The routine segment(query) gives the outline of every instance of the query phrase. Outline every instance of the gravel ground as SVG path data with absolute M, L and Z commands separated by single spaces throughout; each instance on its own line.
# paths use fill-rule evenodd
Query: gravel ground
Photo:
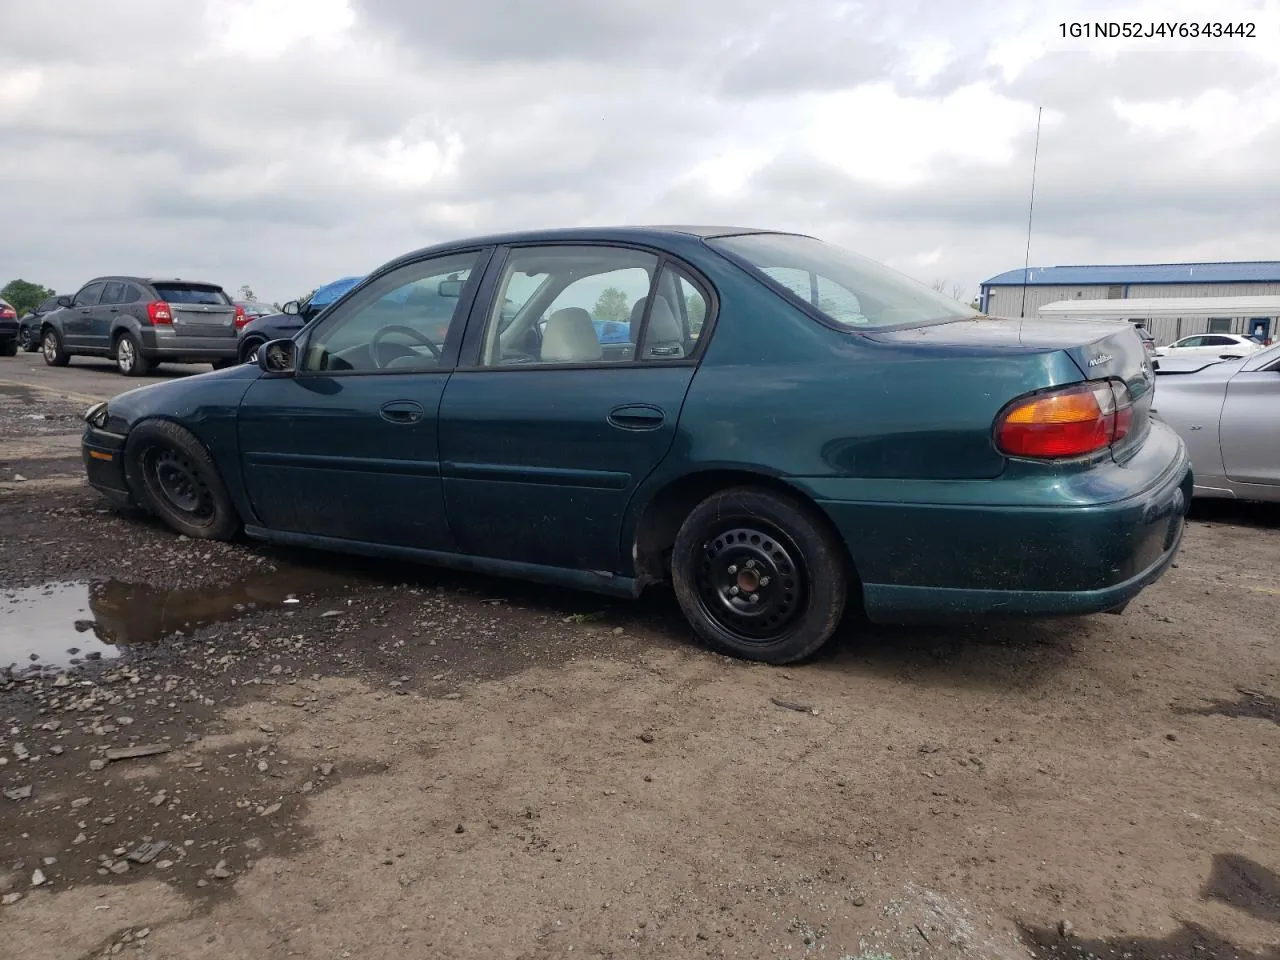
M 1280 958 L 1280 650 L 1280 510 L 1242 504 L 1197 507 L 1178 566 L 1120 616 L 912 630 L 853 624 L 819 660 L 786 670 L 738 663 L 694 646 L 669 594 L 630 604 L 510 582 L 243 543 L 218 545 L 178 538 L 148 519 L 112 511 L 79 481 L 75 418 L 91 398 L 124 388 L 103 365 L 50 370 L 0 360 L 0 927 L 13 957 L 558 957 L 1100 958 Z

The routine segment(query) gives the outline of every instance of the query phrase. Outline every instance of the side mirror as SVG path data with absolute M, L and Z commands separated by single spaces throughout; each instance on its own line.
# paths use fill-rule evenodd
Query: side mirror
M 443 280 L 438 284 L 437 293 L 439 297 L 455 299 L 460 298 L 464 283 L 462 280 Z
M 267 342 L 258 348 L 256 355 L 257 361 L 263 372 L 280 375 L 292 375 L 296 372 L 297 360 L 297 344 L 292 339 L 280 339 Z
M 64 295 L 57 298 L 56 302 L 58 306 L 64 308 L 72 306 L 73 302 L 73 297 Z
M 281 312 L 288 315 L 297 315 L 301 313 L 301 306 L 298 300 L 290 300 L 282 305 Z

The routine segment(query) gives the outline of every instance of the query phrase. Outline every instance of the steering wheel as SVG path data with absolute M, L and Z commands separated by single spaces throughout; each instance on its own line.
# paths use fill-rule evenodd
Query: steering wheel
M 426 335 L 411 327 L 403 325 L 393 325 L 381 328 L 374 336 L 370 344 L 370 350 L 373 362 L 376 368 L 383 369 L 379 356 L 378 348 L 385 337 L 393 333 L 400 333 L 410 337 L 428 348 L 437 361 L 441 358 L 440 350 Z

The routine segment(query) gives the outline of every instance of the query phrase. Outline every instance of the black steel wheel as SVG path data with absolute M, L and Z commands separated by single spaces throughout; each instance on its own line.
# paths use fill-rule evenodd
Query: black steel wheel
M 136 499 L 177 531 L 190 537 L 223 540 L 232 539 L 240 530 L 240 518 L 211 457 L 199 440 L 185 428 L 168 421 L 151 420 L 137 425 L 130 431 L 125 448 L 126 478 Z
M 765 489 L 733 488 L 707 498 L 690 513 L 678 533 L 672 556 L 672 582 L 682 609 L 697 633 L 714 647 L 739 657 L 779 664 L 793 662 L 815 653 L 831 636 L 843 615 L 847 595 L 849 572 L 842 545 L 816 510 L 798 499 Z
M 18 344 L 21 350 L 25 352 L 32 353 L 37 352 L 40 348 L 40 344 L 34 330 L 29 326 L 23 326 L 20 330 L 18 340 Z

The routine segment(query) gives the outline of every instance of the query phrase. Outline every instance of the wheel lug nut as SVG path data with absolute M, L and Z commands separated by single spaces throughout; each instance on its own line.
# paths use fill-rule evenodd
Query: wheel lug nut
M 740 592 L 739 588 L 735 585 L 730 587 L 729 591 L 730 595 L 737 596 Z
M 759 582 L 762 587 L 769 585 L 770 581 L 770 577 L 766 576 L 761 577 Z
M 760 600 L 758 594 L 754 593 L 749 596 L 749 602 L 756 603 Z
M 746 561 L 746 565 L 748 569 L 755 569 L 756 565 L 756 561 L 753 559 Z
M 727 571 L 730 575 L 736 574 L 738 572 L 738 568 L 736 564 L 732 564 L 728 566 Z

